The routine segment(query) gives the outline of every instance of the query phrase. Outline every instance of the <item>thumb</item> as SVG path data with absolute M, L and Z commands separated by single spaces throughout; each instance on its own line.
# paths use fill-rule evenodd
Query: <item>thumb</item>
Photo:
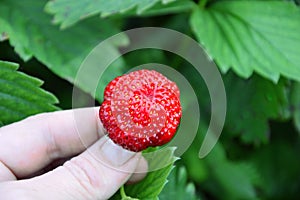
M 136 153 L 126 150 L 115 144 L 108 138 L 104 136 L 84 152 L 68 161 L 62 166 L 57 168 L 54 170 L 43 175 L 30 179 L 7 183 L 3 186 L 6 186 L 6 191 L 18 191 L 18 194 L 13 194 L 15 198 L 22 190 L 22 196 L 29 197 L 28 199 L 71 200 L 103 199 L 107 199 L 113 195 L 130 177 L 133 172 L 134 172 L 141 157 L 140 153 Z M 12 196 L 8 195 L 7 199 L 12 199 Z

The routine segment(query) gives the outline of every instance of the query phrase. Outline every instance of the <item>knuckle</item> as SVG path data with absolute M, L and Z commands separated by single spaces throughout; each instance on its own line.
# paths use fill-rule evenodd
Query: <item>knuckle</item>
M 98 171 L 89 159 L 86 158 L 81 156 L 79 156 L 73 158 L 69 161 L 64 164 L 64 166 L 71 174 L 75 180 L 79 185 L 79 186 L 83 191 L 81 192 L 85 195 L 85 199 L 91 199 L 96 197 L 99 195 L 99 191 L 102 186 L 103 188 L 103 184 L 101 184 L 101 180 L 99 178 L 99 173 Z

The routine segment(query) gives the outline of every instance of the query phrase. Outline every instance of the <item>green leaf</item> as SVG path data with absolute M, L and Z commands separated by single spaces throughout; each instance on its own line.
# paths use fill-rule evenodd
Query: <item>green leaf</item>
M 290 114 L 288 109 L 289 101 L 287 90 L 288 83 L 284 80 L 280 80 L 277 85 L 257 75 L 254 76 L 247 80 L 240 79 L 232 73 L 228 73 L 224 78 L 225 87 L 227 92 L 228 105 L 228 109 L 226 121 L 226 129 L 234 135 L 239 134 L 244 142 L 249 143 L 254 143 L 258 144 L 262 142 L 267 143 L 270 130 L 268 121 L 272 119 L 287 119 Z
M 163 190 L 159 196 L 160 199 L 165 200 L 183 199 L 194 200 L 198 199 L 195 192 L 195 187 L 193 183 L 187 183 L 187 172 L 185 168 L 183 167 L 177 167 L 173 170 L 169 176 L 168 181 L 166 185 Z
M 34 0 L 27 0 L 26 3 L 16 0 L 4 0 L 0 2 L 0 24 L 1 30 L 5 31 L 8 35 L 12 46 L 14 46 L 16 52 L 25 60 L 27 60 L 34 56 L 59 76 L 73 83 L 81 64 L 85 58 L 95 46 L 105 39 L 118 31 L 109 20 L 101 20 L 97 18 L 91 18 L 67 30 L 61 31 L 58 27 L 51 25 L 51 17 L 42 11 L 47 0 L 36 1 Z M 100 90 L 97 97 L 92 90 L 93 84 L 97 85 L 98 76 L 95 72 L 104 66 L 95 65 L 95 63 L 101 59 L 105 59 L 107 55 L 120 55 L 116 46 L 126 44 L 128 38 L 124 37 L 118 41 L 114 44 L 107 43 L 105 51 L 106 55 L 98 55 L 98 60 L 95 59 L 91 68 L 80 81 L 76 82 L 77 86 L 94 96 L 100 101 L 103 93 Z M 105 76 L 99 84 L 101 86 L 105 85 L 110 80 L 123 73 L 122 68 L 124 62 L 119 58 L 115 64 L 116 67 Z
M 211 176 L 209 181 L 214 181 L 214 184 L 209 184 L 208 189 L 211 190 L 211 193 L 217 196 L 221 199 L 256 199 L 257 195 L 255 189 L 255 185 L 260 181 L 259 178 L 260 177 L 255 167 L 251 163 L 235 162 L 228 160 L 225 155 L 225 151 L 223 146 L 219 142 L 217 144 L 209 155 L 205 159 L 211 171 Z
M 13 63 L 8 62 L 0 61 L 0 122 L 0 126 L 14 122 L 25 118 L 28 116 L 39 113 L 58 110 L 58 108 L 52 104 L 59 103 L 55 96 L 44 90 L 40 88 L 42 81 L 17 71 L 18 65 Z
M 293 117 L 293 121 L 296 128 L 299 133 L 300 133 L 300 83 L 298 82 L 294 82 L 291 88 L 291 106 Z
M 179 0 L 177 1 L 171 2 L 167 4 L 163 3 L 165 2 L 160 2 L 156 4 L 152 7 L 146 10 L 139 14 L 139 16 L 143 16 L 141 17 L 148 16 L 155 16 L 160 15 L 177 13 L 190 12 L 195 7 L 195 3 L 189 0 Z M 123 16 L 131 16 L 136 15 L 136 11 L 132 10 L 123 14 L 119 13 Z
M 211 165 L 216 165 L 216 163 L 218 167 L 212 167 L 213 172 L 212 172 L 214 177 L 218 182 L 218 183 L 224 191 L 224 195 L 223 193 L 216 195 L 220 197 L 224 196 L 228 198 L 225 199 L 254 199 L 256 196 L 255 189 L 250 177 L 248 171 L 245 171 L 244 167 L 241 167 L 240 165 L 229 162 L 218 162 Z M 256 173 L 255 176 L 259 176 Z
M 174 150 L 176 149 L 172 148 L 164 148 L 164 149 L 157 151 L 151 153 L 151 160 L 148 159 L 149 169 L 154 169 L 154 168 L 162 163 L 171 163 L 166 166 L 160 169 L 153 171 L 149 172 L 145 178 L 140 182 L 136 184 L 132 185 L 125 186 L 125 191 L 126 195 L 133 198 L 142 199 L 158 199 L 158 196 L 162 190 L 167 181 L 167 178 L 169 174 L 173 168 L 173 164 L 177 159 L 177 158 L 173 156 Z M 147 156 L 145 156 L 146 158 L 147 160 Z
M 240 76 L 244 78 L 249 78 L 254 71 L 265 77 L 275 82 L 279 80 L 280 75 L 291 79 L 300 81 L 300 44 L 300 9 L 294 3 L 285 1 L 259 1 L 248 0 L 244 1 L 219 1 L 213 4 L 206 9 L 199 8 L 195 9 L 191 17 L 191 26 L 197 38 L 207 50 L 209 54 L 216 62 L 222 71 L 226 72 L 231 68 Z
M 176 0 L 125 0 L 127 1 L 121 0 L 92 0 L 94 1 L 88 0 L 75 1 L 69 0 L 57 0 L 55 1 L 49 1 L 45 7 L 46 11 L 50 13 L 55 14 L 54 19 L 54 23 L 61 23 L 61 28 L 65 28 L 72 25 L 77 22 L 84 18 L 95 15 L 100 14 L 103 16 L 107 16 L 118 13 L 124 13 L 129 11 L 135 9 L 137 14 L 141 14 L 141 13 L 150 8 L 159 2 L 166 4 Z

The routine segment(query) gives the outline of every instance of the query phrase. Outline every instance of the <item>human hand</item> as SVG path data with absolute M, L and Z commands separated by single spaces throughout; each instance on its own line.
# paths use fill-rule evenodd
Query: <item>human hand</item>
M 83 109 L 79 109 L 40 114 L 12 124 L 0 128 L 0 200 L 22 199 L 69 200 L 74 199 L 78 200 L 97 199 L 107 199 L 113 195 L 126 181 L 135 182 L 143 178 L 145 174 L 134 174 L 135 170 L 142 171 L 146 171 L 148 165 L 140 153 L 134 153 L 126 150 L 116 145 L 104 135 L 104 130 L 98 117 L 98 108 L 87 108 Z M 58 160 L 63 160 L 75 156 L 56 169 L 43 173 L 45 167 Z M 76 114 L 76 121 L 74 117 Z

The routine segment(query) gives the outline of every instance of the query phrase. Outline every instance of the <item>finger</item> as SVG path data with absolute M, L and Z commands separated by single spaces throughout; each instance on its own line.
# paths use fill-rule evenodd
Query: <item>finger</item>
M 9 169 L 4 172 L 0 173 L 0 177 L 7 176 L 6 174 L 10 171 L 20 178 L 28 175 L 42 168 L 57 158 L 65 157 L 77 154 L 83 151 L 86 147 L 94 143 L 104 132 L 103 128 L 98 117 L 98 108 L 86 108 L 64 111 L 60 111 L 49 113 L 39 114 L 16 123 L 0 128 L 0 161 Z
M 148 164 L 145 158 L 143 157 L 141 157 L 135 171 L 131 176 L 127 182 L 126 184 L 132 184 L 141 181 L 147 174 L 148 168 Z M 70 160 L 72 158 L 64 158 L 56 160 L 48 165 L 43 169 L 35 173 L 30 175 L 29 177 L 24 177 L 27 178 L 33 178 L 33 177 L 41 175 L 50 171 L 58 167 L 63 165 L 66 161 Z
M 66 161 L 70 160 L 73 157 L 65 157 L 67 158 L 62 158 L 55 160 L 42 169 L 33 173 L 28 176 L 27 176 L 22 179 L 27 179 L 32 178 L 38 176 L 39 176 L 53 170 L 58 167 L 63 165 Z
M 14 174 L 0 161 L 0 182 L 10 180 L 16 180 L 16 178 Z
M 143 157 L 141 157 L 138 164 L 137 165 L 136 169 L 129 179 L 126 184 L 132 184 L 140 181 L 147 175 L 148 169 L 148 164 L 145 158 Z M 56 160 L 48 165 L 43 169 L 35 173 L 30 175 L 29 177 L 24 177 L 27 178 L 33 178 L 33 177 L 41 175 L 50 171 L 58 167 L 63 165 L 66 161 L 70 160 L 72 158 L 64 158 Z M 1 183 L 1 179 L 0 181 Z
M 147 174 L 148 168 L 148 164 L 145 158 L 144 157 L 140 157 L 142 158 L 140 159 L 138 164 L 135 170 L 135 171 L 129 179 L 126 184 L 131 184 L 136 183 L 140 181 L 145 178 L 145 177 Z
M 3 200 L 10 199 L 18 199 L 20 194 L 24 198 L 29 197 L 32 199 L 46 199 L 67 200 L 76 199 L 80 200 L 93 199 L 107 199 L 115 193 L 129 178 L 139 162 L 141 154 L 128 151 L 108 140 L 107 137 L 103 137 L 83 153 L 67 162 L 62 166 L 41 176 L 26 180 L 7 182 L 2 183 L 0 186 L 0 192 Z

